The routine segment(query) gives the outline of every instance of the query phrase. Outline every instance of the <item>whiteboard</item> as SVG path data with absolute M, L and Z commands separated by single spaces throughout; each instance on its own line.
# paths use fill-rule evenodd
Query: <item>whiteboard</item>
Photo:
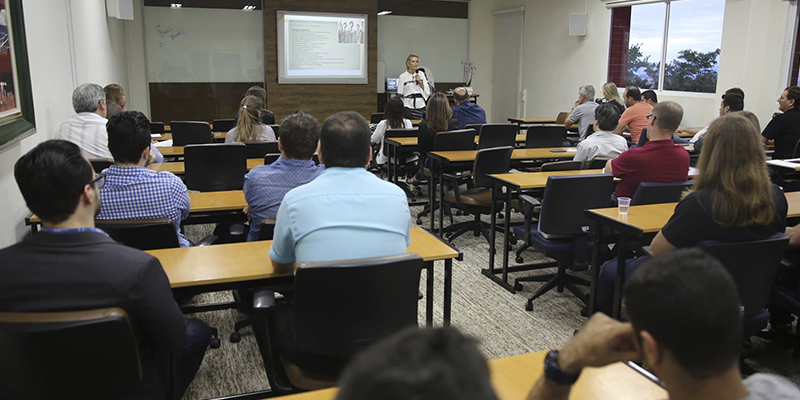
M 386 63 L 386 77 L 397 77 L 406 70 L 405 61 L 409 54 L 416 53 L 420 58 L 420 65 L 433 71 L 435 82 L 463 82 L 463 76 L 461 62 L 467 61 L 468 37 L 468 19 L 400 16 L 378 16 L 378 60 Z
M 182 8 L 174 11 L 168 7 L 145 6 L 144 11 L 144 26 L 145 50 L 148 82 L 264 82 L 263 15 L 258 11 L 249 12 L 238 10 L 191 8 Z

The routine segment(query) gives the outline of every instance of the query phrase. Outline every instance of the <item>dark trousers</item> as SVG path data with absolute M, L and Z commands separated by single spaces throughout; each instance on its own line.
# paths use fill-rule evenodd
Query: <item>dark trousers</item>
M 425 111 L 424 100 L 420 98 L 418 101 L 424 106 L 421 108 L 414 109 L 406 107 L 404 109 L 404 118 L 411 120 L 419 120 L 423 119 L 423 115 Z
M 610 316 L 612 315 L 614 291 L 618 263 L 616 258 L 603 264 L 600 271 L 597 284 L 597 292 L 595 306 L 595 312 L 603 312 Z M 649 256 L 632 259 L 627 259 L 625 263 L 625 271 L 623 280 L 624 285 L 624 279 L 628 277 L 645 262 L 652 258 Z
M 184 345 L 180 352 L 180 380 L 181 396 L 182 396 L 196 375 L 199 369 L 209 344 L 211 337 L 211 331 L 208 325 L 199 319 L 193 318 L 188 318 L 186 327 L 187 331 L 186 340 Z

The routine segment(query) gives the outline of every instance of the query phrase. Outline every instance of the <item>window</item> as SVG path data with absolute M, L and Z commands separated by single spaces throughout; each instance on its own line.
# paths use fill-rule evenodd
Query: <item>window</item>
M 612 12 L 611 41 L 609 58 L 608 79 L 621 87 L 633 85 L 645 89 L 714 93 L 716 89 L 725 0 L 676 0 L 614 8 Z

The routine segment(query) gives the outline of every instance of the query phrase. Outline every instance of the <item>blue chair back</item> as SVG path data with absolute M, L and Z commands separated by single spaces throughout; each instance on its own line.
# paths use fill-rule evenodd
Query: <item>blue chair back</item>
M 549 235 L 577 235 L 585 233 L 584 226 L 594 226 L 589 219 L 584 216 L 584 209 L 604 208 L 609 206 L 613 187 L 613 176 L 609 174 L 593 174 L 589 175 L 579 175 L 549 176 L 541 203 L 541 212 L 539 222 L 539 230 Z
M 642 205 L 679 202 L 684 192 L 690 189 L 693 185 L 692 179 L 687 181 L 668 183 L 664 183 L 644 182 L 640 183 L 631 201 L 631 205 Z

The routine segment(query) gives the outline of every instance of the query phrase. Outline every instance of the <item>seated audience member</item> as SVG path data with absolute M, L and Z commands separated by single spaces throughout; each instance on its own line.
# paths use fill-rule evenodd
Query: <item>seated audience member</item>
M 654 107 L 658 102 L 657 94 L 652 90 L 647 90 L 643 92 L 642 91 L 642 96 L 643 102 L 644 102 L 649 105 Z
M 620 115 L 624 114 L 625 108 L 624 102 L 620 96 L 618 88 L 613 82 L 608 82 L 602 86 L 603 94 L 605 102 L 609 103 L 615 107 Z
M 270 111 L 265 109 L 266 105 L 266 90 L 259 86 L 251 86 L 246 92 L 245 96 L 252 96 L 256 97 L 259 103 L 259 118 L 262 123 L 268 125 L 275 124 L 275 119 L 274 114 Z M 238 112 L 236 117 L 235 117 L 238 121 Z
M 119 244 L 94 226 L 94 219 L 101 208 L 99 188 L 102 184 L 102 175 L 96 175 L 76 144 L 61 140 L 50 140 L 40 144 L 17 161 L 14 170 L 15 178 L 28 207 L 43 221 L 41 231 L 29 239 L 1 250 L 3 277 L 0 281 L 0 312 L 52 312 L 79 311 L 119 306 L 126 311 L 134 327 L 134 333 L 141 350 L 142 378 L 134 392 L 122 396 L 127 399 L 163 399 L 168 387 L 162 376 L 167 376 L 170 353 L 178 353 L 180 357 L 180 386 L 182 394 L 193 379 L 204 357 L 211 335 L 209 327 L 197 319 L 186 319 L 173 299 L 169 281 L 158 259 L 143 252 Z
M 371 143 L 376 144 L 380 143 L 380 149 L 376 160 L 377 164 L 382 165 L 386 163 L 389 159 L 384 152 L 384 145 L 383 140 L 387 129 L 412 129 L 414 124 L 408 119 L 404 118 L 404 104 L 401 96 L 394 96 L 387 102 L 384 113 L 384 119 L 380 121 L 371 136 Z M 407 158 L 407 162 L 416 161 L 417 156 Z
M 406 195 L 398 186 L 380 179 L 365 169 L 371 158 L 370 135 L 369 125 L 363 117 L 354 112 L 340 112 L 326 119 L 321 128 L 319 158 L 327 169 L 313 181 L 288 191 L 279 207 L 273 242 L 269 253 L 276 271 L 291 271 L 296 263 L 354 259 L 404 254 L 410 242 L 410 214 Z
M 800 110 L 799 112 L 796 103 L 800 98 L 800 88 L 796 86 L 792 86 L 785 89 L 777 101 L 779 105 L 778 109 L 784 113 L 776 115 L 768 124 L 762 133 L 762 139 L 765 144 L 773 140 L 775 145 L 775 150 L 772 156 L 773 159 L 783 159 L 792 158 L 795 146 L 800 138 Z
M 244 194 L 248 205 L 250 221 L 250 230 L 248 236 L 248 241 L 258 240 L 262 221 L 268 218 L 276 218 L 279 207 L 286 193 L 293 188 L 303 185 L 313 180 L 324 171 L 324 165 L 315 165 L 312 157 L 318 147 L 319 139 L 319 126 L 318 121 L 305 111 L 299 111 L 282 119 L 281 130 L 281 135 L 277 142 L 282 155 L 272 164 L 259 166 L 251 170 L 245 175 L 244 188 Z
M 236 126 L 226 133 L 225 143 L 244 142 L 275 141 L 276 139 L 275 133 L 271 127 L 262 123 L 259 114 L 261 105 L 258 99 L 253 96 L 245 96 L 241 102 L 236 122 Z
M 719 112 L 720 116 L 736 112 L 744 112 L 743 110 L 744 106 L 743 99 L 739 94 L 733 93 L 723 94 Z M 705 128 L 697 132 L 690 142 L 694 141 L 694 149 L 696 152 L 700 152 L 704 144 L 704 136 L 707 131 L 707 128 Z M 755 126 L 760 131 L 760 125 L 756 116 L 755 121 Z M 749 113 L 750 116 L 755 117 L 754 113 Z M 754 120 L 749 117 L 748 118 L 751 122 Z
M 371 400 L 375 399 L 390 400 L 497 400 L 496 395 L 491 384 L 488 364 L 474 340 L 462 334 L 455 328 L 427 329 L 412 328 L 397 334 L 369 348 L 355 358 L 346 369 L 339 382 L 340 389 L 335 400 Z
M 174 222 L 181 247 L 188 247 L 193 244 L 180 232 L 180 222 L 189 216 L 190 202 L 185 184 L 176 176 L 169 172 L 158 172 L 148 169 L 146 165 L 150 151 L 150 121 L 140 112 L 131 111 L 118 113 L 107 123 L 109 145 L 115 163 L 104 171 L 105 177 L 100 193 L 103 205 L 97 219 L 136 219 L 169 218 Z
M 588 127 L 594 123 L 595 119 L 595 110 L 599 105 L 594 101 L 595 91 L 593 85 L 584 85 L 579 88 L 579 96 L 569 116 L 566 120 L 564 126 L 568 129 L 574 124 L 578 124 L 578 129 L 580 140 L 586 139 Z
M 722 111 L 725 107 L 724 99 L 728 95 L 737 95 L 741 97 L 741 105 L 737 99 L 730 98 L 731 102 L 726 104 L 732 108 L 727 112 L 734 112 L 744 110 L 744 99 L 745 95 L 742 89 L 735 87 L 727 90 L 722 96 L 723 102 L 720 111 L 720 116 L 723 115 Z M 708 127 L 709 126 L 690 128 L 682 126 L 678 128 L 678 132 L 685 133 L 689 133 L 694 135 L 690 140 L 691 144 L 700 139 L 705 133 Z
M 107 108 L 107 113 L 106 118 L 109 119 L 118 112 L 125 111 L 127 103 L 124 94 L 123 88 L 117 84 L 111 84 L 104 86 L 104 90 Z
M 620 197 L 632 197 L 641 182 L 676 182 L 688 180 L 689 158 L 688 152 L 681 146 L 675 145 L 671 140 L 674 131 L 679 124 L 683 116 L 683 110 L 679 104 L 669 101 L 658 103 L 653 109 L 652 113 L 647 116 L 647 133 L 650 140 L 642 147 L 631 148 L 607 163 L 605 171 L 614 175 L 622 180 L 615 189 L 615 196 Z
M 713 399 L 728 400 L 753 400 L 762 399 L 787 400 L 800 398 L 800 390 L 786 379 L 772 374 L 758 373 L 742 380 L 739 364 L 742 333 L 742 320 L 736 284 L 724 267 L 714 258 L 698 249 L 687 249 L 653 259 L 632 275 L 625 286 L 624 297 L 629 323 L 621 323 L 602 314 L 595 314 L 574 337 L 559 350 L 553 350 L 545 360 L 544 373 L 528 395 L 527 400 L 567 400 L 573 384 L 585 367 L 600 367 L 620 361 L 640 361 L 662 381 L 671 399 L 697 400 Z
M 99 158 L 111 159 L 113 157 L 108 147 L 108 135 L 106 130 L 107 116 L 106 96 L 103 88 L 97 84 L 87 83 L 79 86 L 73 91 L 72 98 L 73 109 L 76 113 L 66 122 L 61 124 L 56 134 L 56 138 L 66 140 L 77 144 L 81 149 L 83 156 L 90 159 Z M 163 157 L 156 147 L 151 146 L 151 157 L 147 163 L 158 163 L 163 162 Z
M 427 105 L 426 119 L 421 122 L 418 127 L 418 149 L 421 156 L 420 168 L 424 167 L 427 159 L 427 154 L 432 150 L 435 136 L 438 132 L 455 130 L 459 129 L 460 125 L 459 121 L 454 117 L 446 96 L 440 92 L 436 92 L 431 97 Z
M 758 132 L 749 120 L 739 115 L 726 115 L 712 122 L 706 135 L 706 149 L 701 153 L 697 166 L 698 174 L 694 179 L 693 191 L 679 202 L 671 218 L 653 240 L 650 246 L 650 254 L 655 258 L 679 248 L 695 247 L 703 241 L 734 242 L 761 240 L 785 230 L 788 205 L 781 188 L 770 183 L 766 166 L 765 155 L 758 137 Z M 596 303 L 599 311 L 610 313 L 617 267 L 616 260 L 611 260 L 602 266 L 598 283 Z M 625 276 L 629 276 L 647 257 L 626 261 Z M 652 164 L 657 166 L 661 163 L 653 159 Z
M 459 129 L 464 129 L 466 125 L 475 124 L 483 124 L 487 123 L 486 117 L 484 109 L 475 103 L 470 101 L 470 96 L 466 88 L 462 87 L 454 88 L 453 97 L 455 105 L 452 108 L 453 118 L 457 119 L 459 123 Z
M 622 114 L 618 125 L 613 133 L 621 135 L 625 132 L 630 132 L 632 142 L 637 143 L 643 129 L 648 126 L 647 116 L 652 112 L 653 107 L 648 104 L 641 101 L 641 93 L 637 87 L 631 86 L 625 90 L 624 95 L 627 108 Z
M 583 140 L 578 145 L 574 161 L 581 161 L 583 169 L 593 159 L 598 157 L 603 158 L 613 158 L 628 150 L 627 141 L 621 136 L 610 132 L 618 125 L 619 115 L 615 107 L 610 104 L 604 104 L 594 108 L 594 133 Z

